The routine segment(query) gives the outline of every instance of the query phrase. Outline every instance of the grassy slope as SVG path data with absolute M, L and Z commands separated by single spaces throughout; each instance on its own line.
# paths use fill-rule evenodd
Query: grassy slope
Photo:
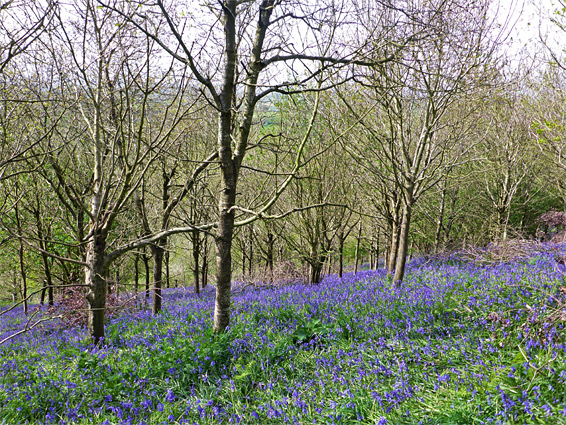
M 482 267 L 452 260 L 412 264 L 402 292 L 392 293 L 382 272 L 366 272 L 340 280 L 331 276 L 318 286 L 291 286 L 274 290 L 235 292 L 232 326 L 226 334 L 213 336 L 210 321 L 213 299 L 211 287 L 200 298 L 182 290 L 166 293 L 166 312 L 155 319 L 145 311 L 112 320 L 107 329 L 107 347 L 91 350 L 79 330 L 62 329 L 56 324 L 24 336 L 0 348 L 0 422 L 136 423 L 351 424 L 406 424 L 541 423 L 566 424 L 566 347 L 565 322 L 560 316 L 566 296 L 559 289 L 566 285 L 551 256 L 541 255 L 526 262 Z M 0 332 L 14 326 L 9 317 L 2 316 Z

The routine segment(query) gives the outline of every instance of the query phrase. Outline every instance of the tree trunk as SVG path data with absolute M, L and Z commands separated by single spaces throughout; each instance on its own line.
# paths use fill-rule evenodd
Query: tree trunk
M 105 246 L 105 238 L 96 231 L 87 247 L 85 274 L 85 284 L 88 285 L 88 292 L 86 298 L 89 306 L 88 317 L 88 331 L 95 344 L 99 344 L 104 335 L 104 321 L 106 306 L 107 282 L 107 267 L 104 260 Z
M 437 217 L 436 223 L 436 227 L 434 245 L 434 254 L 438 254 L 440 246 L 441 235 L 443 227 L 445 208 L 446 188 L 444 187 L 441 192 L 441 201 L 439 213 Z
M 201 285 L 203 289 L 207 286 L 208 274 L 208 237 L 206 233 L 205 232 L 203 239 L 202 257 L 201 278 Z
M 253 279 L 253 253 L 254 255 L 253 248 L 253 225 L 249 225 L 249 245 L 248 266 L 248 274 L 250 279 Z
M 360 250 L 360 243 L 362 230 L 362 226 L 361 221 L 360 221 L 356 246 L 355 253 L 355 267 L 354 271 L 355 275 L 358 271 L 358 269 Z
M 120 275 L 119 268 L 116 264 L 115 279 L 115 291 L 117 296 L 118 296 L 120 291 L 119 288 Z
M 216 240 L 217 279 L 214 318 L 214 332 L 223 332 L 229 324 L 230 320 L 231 286 L 232 259 L 231 257 L 232 241 L 234 226 L 234 212 L 229 210 L 235 203 L 235 184 L 228 184 L 231 182 L 227 181 L 221 196 L 220 207 L 220 217 Z
M 252 47 L 250 63 L 242 107 L 243 112 L 237 131 L 233 126 L 233 112 L 236 108 L 233 103 L 236 70 L 238 61 L 236 36 L 236 8 L 240 2 L 236 0 L 223 0 L 222 18 L 225 37 L 222 89 L 217 99 L 218 113 L 218 152 L 221 174 L 221 189 L 219 199 L 219 217 L 216 237 L 217 275 L 214 317 L 214 332 L 223 332 L 229 324 L 230 318 L 232 264 L 231 252 L 234 228 L 234 211 L 238 173 L 246 151 L 256 103 L 256 89 L 259 76 L 262 69 L 262 57 L 263 43 L 275 2 L 265 1 L 260 4 L 259 21 Z M 233 153 L 232 146 L 236 134 L 237 143 Z
M 199 267 L 200 245 L 199 234 L 198 230 L 194 230 L 192 233 L 193 256 L 194 264 L 193 275 L 194 273 L 194 289 L 196 294 L 200 294 L 199 275 Z
M 215 332 L 223 332 L 230 323 L 231 288 L 232 268 L 232 246 L 234 230 L 234 212 L 231 208 L 235 205 L 236 197 L 237 174 L 230 147 L 232 142 L 231 127 L 231 115 L 230 110 L 220 112 L 219 125 L 219 138 L 222 181 L 222 187 L 219 199 L 219 216 L 218 227 L 215 240 L 216 248 L 216 271 L 217 277 L 213 328 Z M 228 105 L 230 109 L 232 105 Z
M 373 233 L 372 235 L 370 249 L 370 269 L 372 270 L 376 270 L 378 266 L 379 246 L 379 231 L 376 237 Z
M 242 239 L 240 247 L 241 245 L 242 263 L 242 275 L 241 273 L 242 280 L 244 280 L 245 282 L 246 270 L 246 266 L 247 262 L 245 245 Z
M 319 258 L 318 260 L 310 264 L 309 265 L 309 283 L 314 284 L 319 283 L 321 280 L 322 271 L 324 264 L 324 260 L 323 258 Z
M 338 257 L 339 263 L 338 274 L 341 279 L 343 275 L 343 260 L 344 240 L 344 229 L 341 229 L 340 233 L 338 235 Z
M 377 270 L 379 266 L 379 261 L 380 243 L 380 239 L 381 233 L 379 228 L 378 231 L 375 242 L 375 261 L 374 270 Z
M 19 263 L 21 279 L 21 292 L 23 304 L 23 312 L 27 315 L 28 311 L 27 288 L 27 276 L 25 264 L 25 256 L 24 243 L 20 238 L 19 244 L 19 248 L 18 252 L 19 256 Z M 18 203 L 16 203 L 14 209 L 18 233 L 22 236 L 22 229 L 19 211 Z
M 142 259 L 144 264 L 145 274 L 145 295 L 146 299 L 149 298 L 150 294 L 150 270 L 149 263 L 150 257 L 144 252 Z
M 393 281 L 393 285 L 399 288 L 404 277 L 409 245 L 409 234 L 412 206 L 408 205 L 404 207 L 400 231 L 397 261 Z
M 156 244 L 149 246 L 152 252 L 153 262 L 153 291 L 152 314 L 155 315 L 159 314 L 162 308 L 162 279 L 163 259 L 165 250 L 164 246 L 166 242 L 163 239 L 156 242 Z
M 137 301 L 137 296 L 139 289 L 139 255 L 137 252 L 134 256 L 134 292 L 136 295 L 136 299 Z
M 45 302 L 45 298 L 48 285 L 47 284 L 46 280 L 44 278 L 40 298 L 40 305 L 43 306 Z
M 169 288 L 170 288 L 170 254 L 169 250 L 166 250 L 165 253 L 165 273 L 166 287 Z
M 398 218 L 395 218 L 392 223 L 391 230 L 391 235 L 390 246 L 388 252 L 389 252 L 389 256 L 387 260 L 387 265 L 388 275 L 392 274 L 395 270 L 398 257 L 397 257 L 400 235 L 401 226 L 398 225 Z
M 267 236 L 266 262 L 269 276 L 269 282 L 273 284 L 274 277 L 273 273 L 274 269 L 274 239 L 272 231 L 268 231 Z
M 28 310 L 27 287 L 27 275 L 25 265 L 25 254 L 22 240 L 20 242 L 19 255 L 19 261 L 21 277 L 21 289 L 23 304 L 23 308 L 24 314 L 28 315 Z

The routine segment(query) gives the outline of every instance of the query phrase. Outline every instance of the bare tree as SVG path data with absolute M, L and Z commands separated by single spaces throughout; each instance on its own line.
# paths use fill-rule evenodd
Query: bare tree
M 329 2 L 297 3 L 272 0 L 243 2 L 235 0 L 224 0 L 218 3 L 207 2 L 194 13 L 199 15 L 199 22 L 207 24 L 206 37 L 200 39 L 183 32 L 183 28 L 198 27 L 196 15 L 181 17 L 175 11 L 175 5 L 168 5 L 160 0 L 154 3 L 141 4 L 135 19 L 129 20 L 139 29 L 145 31 L 175 58 L 189 68 L 218 112 L 217 148 L 221 174 L 216 241 L 217 267 L 214 330 L 220 333 L 229 325 L 230 313 L 232 262 L 232 245 L 235 223 L 235 212 L 239 210 L 236 203 L 238 180 L 246 153 L 254 145 L 250 140 L 256 107 L 260 100 L 273 93 L 290 93 L 304 89 L 317 80 L 319 89 L 323 86 L 324 71 L 329 68 L 352 64 L 365 65 L 369 62 L 360 57 L 361 50 L 342 45 L 339 56 L 333 44 L 338 26 L 345 23 L 349 13 L 344 4 Z M 153 23 L 155 28 L 165 18 L 169 32 L 167 36 L 146 30 Z M 249 220 L 255 220 L 267 211 L 276 199 L 253 213 Z M 302 42 L 292 41 L 294 29 L 299 22 L 303 37 Z M 373 63 L 386 62 L 391 58 L 375 56 Z M 279 77 L 286 69 L 290 78 Z M 275 198 L 283 191 L 278 189 Z
M 55 2 L 50 0 L 42 0 L 31 3 L 25 1 L 15 0 L 3 0 L 0 4 L 0 73 L 4 72 L 9 63 L 16 57 L 26 51 L 49 25 L 54 16 Z
M 365 144 L 352 144 L 349 149 L 353 156 L 373 170 L 373 174 L 397 189 L 402 201 L 398 246 L 391 245 L 391 256 L 396 251 L 396 265 L 393 280 L 398 286 L 403 279 L 409 244 L 409 232 L 414 206 L 422 195 L 437 184 L 445 168 L 452 165 L 446 163 L 447 153 L 458 147 L 459 123 L 446 120 L 446 114 L 462 97 L 471 92 L 482 82 L 485 65 L 493 52 L 494 44 L 486 41 L 489 28 L 488 13 L 489 1 L 478 1 L 471 3 L 438 1 L 428 2 L 411 1 L 404 13 L 411 18 L 403 25 L 397 26 L 396 35 L 401 39 L 411 34 L 422 34 L 421 38 L 399 53 L 395 60 L 377 67 L 364 79 L 364 84 L 373 88 L 373 94 L 367 93 L 373 101 L 374 119 L 360 119 L 367 138 Z M 351 108 L 351 113 L 361 118 L 368 111 Z M 372 164 L 384 163 L 386 172 Z

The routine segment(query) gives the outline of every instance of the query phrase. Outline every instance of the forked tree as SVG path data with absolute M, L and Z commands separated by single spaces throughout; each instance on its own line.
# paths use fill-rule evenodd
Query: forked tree
M 217 149 L 221 175 L 218 199 L 218 218 L 216 236 L 216 297 L 214 315 L 214 330 L 221 333 L 229 324 L 230 318 L 232 264 L 232 244 L 235 226 L 263 218 L 288 184 L 301 164 L 301 143 L 297 151 L 297 160 L 287 178 L 264 205 L 236 222 L 236 211 L 243 211 L 237 204 L 238 181 L 246 154 L 254 145 L 254 114 L 259 101 L 271 95 L 284 95 L 306 90 L 321 90 L 329 86 L 324 79 L 328 70 L 356 65 L 373 65 L 390 61 L 394 54 L 374 53 L 370 62 L 361 54 L 367 50 L 337 42 L 341 31 L 346 32 L 352 20 L 345 2 L 324 1 L 310 2 L 267 0 L 256 1 L 224 0 L 216 2 L 207 1 L 197 8 L 176 2 L 167 3 L 162 0 L 152 2 L 139 2 L 139 9 L 128 18 L 131 23 L 159 43 L 170 55 L 189 68 L 204 93 L 217 110 Z M 308 125 L 303 138 L 307 139 L 312 125 Z M 317 101 L 310 122 L 315 119 Z M 165 20 L 167 32 L 160 25 Z M 344 73 L 345 78 L 351 78 L 352 74 Z
M 409 1 L 406 10 L 402 10 L 403 19 L 395 18 L 397 24 L 394 33 L 398 41 L 412 34 L 420 35 L 391 61 L 371 69 L 362 80 L 367 89 L 363 97 L 357 97 L 358 105 L 354 105 L 355 99 L 343 94 L 343 100 L 349 104 L 351 113 L 360 120 L 364 138 L 356 138 L 347 149 L 376 179 L 388 182 L 391 188 L 390 195 L 397 194 L 402 203 L 400 219 L 392 221 L 399 226 L 391 234 L 399 240 L 391 244 L 390 258 L 395 258 L 394 283 L 399 286 L 404 276 L 409 244 L 409 234 L 413 210 L 422 195 L 438 183 L 446 168 L 453 166 L 447 161 L 449 152 L 457 149 L 462 128 L 459 124 L 462 120 L 454 121 L 447 120 L 447 113 L 459 101 L 485 81 L 485 71 L 498 40 L 490 40 L 489 0 L 469 2 L 425 1 Z M 374 112 L 368 115 L 368 107 Z

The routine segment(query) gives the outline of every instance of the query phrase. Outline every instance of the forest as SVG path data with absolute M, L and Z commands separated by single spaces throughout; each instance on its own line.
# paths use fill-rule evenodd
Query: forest
M 547 4 L 515 0 L 129 0 L 0 0 L 0 423 L 137 423 L 377 424 L 566 423 L 566 159 L 566 2 Z

